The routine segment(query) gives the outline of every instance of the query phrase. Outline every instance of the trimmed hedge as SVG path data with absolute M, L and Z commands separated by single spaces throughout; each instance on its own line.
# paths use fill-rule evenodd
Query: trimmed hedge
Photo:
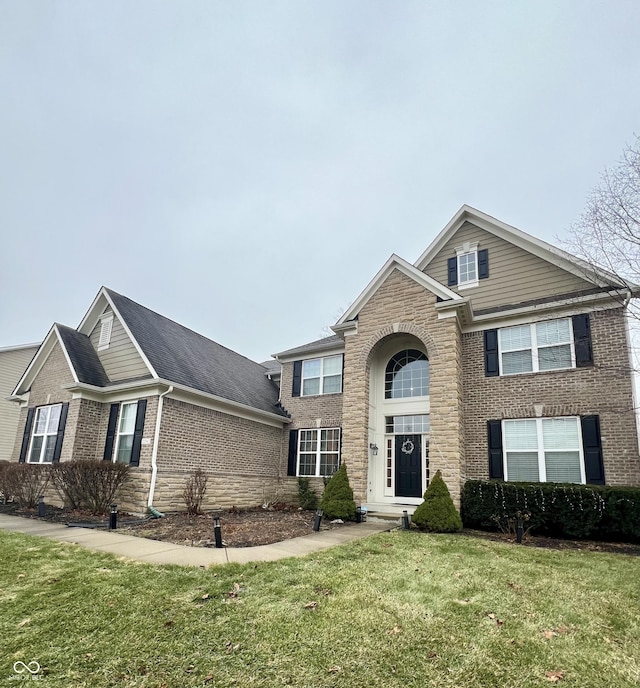
M 499 521 L 505 522 L 516 517 L 517 512 L 530 515 L 526 525 L 533 534 L 570 538 L 584 538 L 613 541 L 640 542 L 640 488 L 547 483 L 524 483 L 493 481 L 467 481 L 463 488 L 461 499 L 461 513 L 465 527 L 496 531 Z

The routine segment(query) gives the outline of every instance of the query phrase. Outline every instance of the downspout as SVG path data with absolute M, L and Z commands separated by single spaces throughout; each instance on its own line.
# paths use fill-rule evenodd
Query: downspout
M 161 517 L 164 515 L 153 507 L 153 502 L 158 469 L 157 464 L 157 457 L 163 406 L 163 398 L 175 389 L 171 384 L 166 391 L 159 395 L 154 438 L 154 443 L 151 460 L 152 464 L 152 472 L 149 491 L 148 502 L 148 509 L 154 517 Z

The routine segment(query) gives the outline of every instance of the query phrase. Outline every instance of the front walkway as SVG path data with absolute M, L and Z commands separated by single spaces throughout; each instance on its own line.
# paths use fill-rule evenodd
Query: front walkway
M 337 545 L 347 543 L 374 534 L 390 530 L 397 526 L 392 522 L 374 520 L 328 531 L 323 531 L 273 544 L 246 548 L 226 548 L 220 549 L 191 547 L 132 536 L 113 531 L 88 529 L 48 523 L 38 520 L 0 514 L 0 530 L 12 531 L 79 545 L 88 549 L 105 552 L 135 560 L 157 564 L 172 564 L 204 567 L 232 562 L 241 563 L 270 561 L 290 557 L 301 556 Z

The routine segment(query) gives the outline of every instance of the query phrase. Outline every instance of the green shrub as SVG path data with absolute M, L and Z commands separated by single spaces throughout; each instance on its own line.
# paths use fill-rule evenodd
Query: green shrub
M 518 511 L 529 515 L 528 526 L 533 534 L 570 538 L 587 538 L 604 540 L 640 542 L 640 488 L 547 483 L 524 483 L 493 481 L 468 481 L 463 488 L 461 501 L 463 521 L 466 527 L 490 530 L 495 530 L 498 521 L 513 518 Z
M 40 497 L 44 495 L 50 476 L 50 465 L 45 465 L 22 463 L 11 463 L 4 467 L 0 474 L 0 490 L 3 494 L 5 499 L 12 498 L 19 502 L 20 506 L 28 508 L 35 508 L 38 504 Z
M 318 506 L 318 496 L 311 486 L 309 478 L 301 477 L 297 478 L 298 488 L 298 496 L 299 506 L 304 510 L 316 510 Z
M 52 464 L 51 477 L 54 486 L 59 495 L 71 509 L 85 508 L 95 513 L 106 513 L 122 486 L 128 478 L 130 468 L 127 464 L 96 460 L 74 460 Z
M 412 517 L 412 521 L 419 529 L 434 532 L 446 533 L 453 532 L 459 532 L 462 528 L 462 523 L 460 515 L 456 509 L 445 482 L 442 478 L 441 472 L 437 471 L 424 494 L 424 502 L 417 507 Z
M 350 486 L 346 469 L 346 464 L 342 463 L 340 467 L 333 475 L 325 487 L 320 506 L 325 516 L 330 519 L 335 519 L 352 520 L 355 518 L 356 506 L 353 496 L 353 491 Z

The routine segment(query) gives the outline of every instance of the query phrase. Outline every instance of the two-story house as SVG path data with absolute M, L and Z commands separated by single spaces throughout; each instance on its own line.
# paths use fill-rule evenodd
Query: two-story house
M 640 470 L 625 306 L 636 289 L 540 240 L 464 205 L 413 265 L 394 255 L 384 265 L 333 328 L 335 336 L 276 354 L 282 365 L 281 404 L 292 414 L 288 452 L 288 474 L 316 476 L 328 474 L 341 458 L 346 463 L 357 500 L 380 512 L 419 504 L 431 474 L 440 469 L 456 500 L 466 478 L 640 485 Z
M 357 502 L 375 511 L 396 513 L 419 504 L 431 474 L 440 469 L 456 501 L 466 479 L 493 478 L 507 480 L 640 485 L 640 472 L 625 304 L 639 289 L 485 214 L 464 205 L 413 265 L 393 254 L 333 328 L 336 335 L 278 353 L 273 361 L 260 365 L 104 287 L 77 328 L 54 325 L 11 395 L 22 408 L 13 459 L 37 464 L 86 457 L 131 464 L 133 476 L 123 506 L 132 510 L 184 508 L 180 497 L 187 476 L 198 467 L 209 474 L 208 506 L 243 506 L 275 499 L 294 499 L 297 476 L 315 477 L 317 486 L 345 460 Z

